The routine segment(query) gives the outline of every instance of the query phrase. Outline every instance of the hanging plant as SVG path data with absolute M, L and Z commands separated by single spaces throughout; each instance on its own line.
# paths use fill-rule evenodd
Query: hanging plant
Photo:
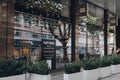
M 94 34 L 93 33 L 97 31 L 102 31 L 103 29 L 103 27 L 98 25 L 97 24 L 97 18 L 93 16 L 89 15 L 81 17 L 80 16 L 80 21 L 78 22 L 82 23 L 85 22 L 87 27 L 87 29 L 90 33 Z

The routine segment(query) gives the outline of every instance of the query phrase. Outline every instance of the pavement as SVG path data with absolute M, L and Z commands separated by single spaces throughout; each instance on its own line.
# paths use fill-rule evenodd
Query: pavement
M 52 78 L 51 76 L 51 80 L 63 80 L 63 78 L 64 70 L 55 70 L 57 71 L 53 71 L 51 74 Z M 108 77 L 101 79 L 98 80 L 120 80 L 120 73 L 117 74 L 113 75 L 112 75 Z
M 112 75 L 103 79 L 99 79 L 102 80 L 120 80 L 120 73 L 117 74 L 113 75 Z
M 63 80 L 63 77 L 64 71 L 60 71 L 62 72 L 52 73 L 51 72 L 51 77 L 52 75 L 51 80 Z

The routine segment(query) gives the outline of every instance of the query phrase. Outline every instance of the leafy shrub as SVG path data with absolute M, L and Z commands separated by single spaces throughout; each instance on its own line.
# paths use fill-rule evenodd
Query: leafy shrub
M 25 63 L 26 62 L 20 61 L 10 60 L 6 60 L 4 61 L 0 61 L 0 77 L 10 76 L 14 75 L 23 74 L 25 69 L 25 65 L 24 67 Z
M 83 60 L 83 67 L 85 70 L 89 70 L 98 68 L 100 64 L 99 61 L 100 63 L 100 58 L 91 58 L 93 57 L 89 58 L 87 60 L 87 58 Z
M 80 72 L 81 65 L 80 64 L 80 63 L 75 62 L 73 63 L 66 63 L 65 66 L 65 73 L 68 74 L 79 72 Z
M 102 56 L 100 63 L 100 67 L 106 67 L 111 65 L 112 64 L 112 60 L 111 56 L 104 56 L 103 58 Z
M 110 58 L 112 58 L 112 64 L 115 65 L 120 64 L 120 56 L 116 55 L 114 55 Z
M 44 75 L 48 75 L 50 72 L 50 68 L 49 68 L 47 63 L 44 61 L 39 61 L 41 62 L 34 64 L 30 64 L 27 68 L 29 69 L 27 71 L 31 73 L 41 74 Z

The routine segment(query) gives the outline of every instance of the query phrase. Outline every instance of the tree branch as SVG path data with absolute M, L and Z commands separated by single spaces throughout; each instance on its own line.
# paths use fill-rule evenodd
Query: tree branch
M 53 27 L 51 26 L 54 26 L 52 22 L 49 22 L 48 25 L 49 25 L 49 29 L 52 35 L 53 33 L 54 37 L 60 41 L 60 40 L 59 36 L 55 33 Z
M 59 33 L 59 34 L 62 38 L 62 32 L 61 27 L 62 26 L 58 25 Z

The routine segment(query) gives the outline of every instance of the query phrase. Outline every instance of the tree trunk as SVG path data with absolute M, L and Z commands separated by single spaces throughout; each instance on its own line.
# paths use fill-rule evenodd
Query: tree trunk
M 64 62 L 68 62 L 68 57 L 67 52 L 67 48 L 66 44 L 62 44 L 63 46 L 63 55 L 64 53 L 63 58 Z

